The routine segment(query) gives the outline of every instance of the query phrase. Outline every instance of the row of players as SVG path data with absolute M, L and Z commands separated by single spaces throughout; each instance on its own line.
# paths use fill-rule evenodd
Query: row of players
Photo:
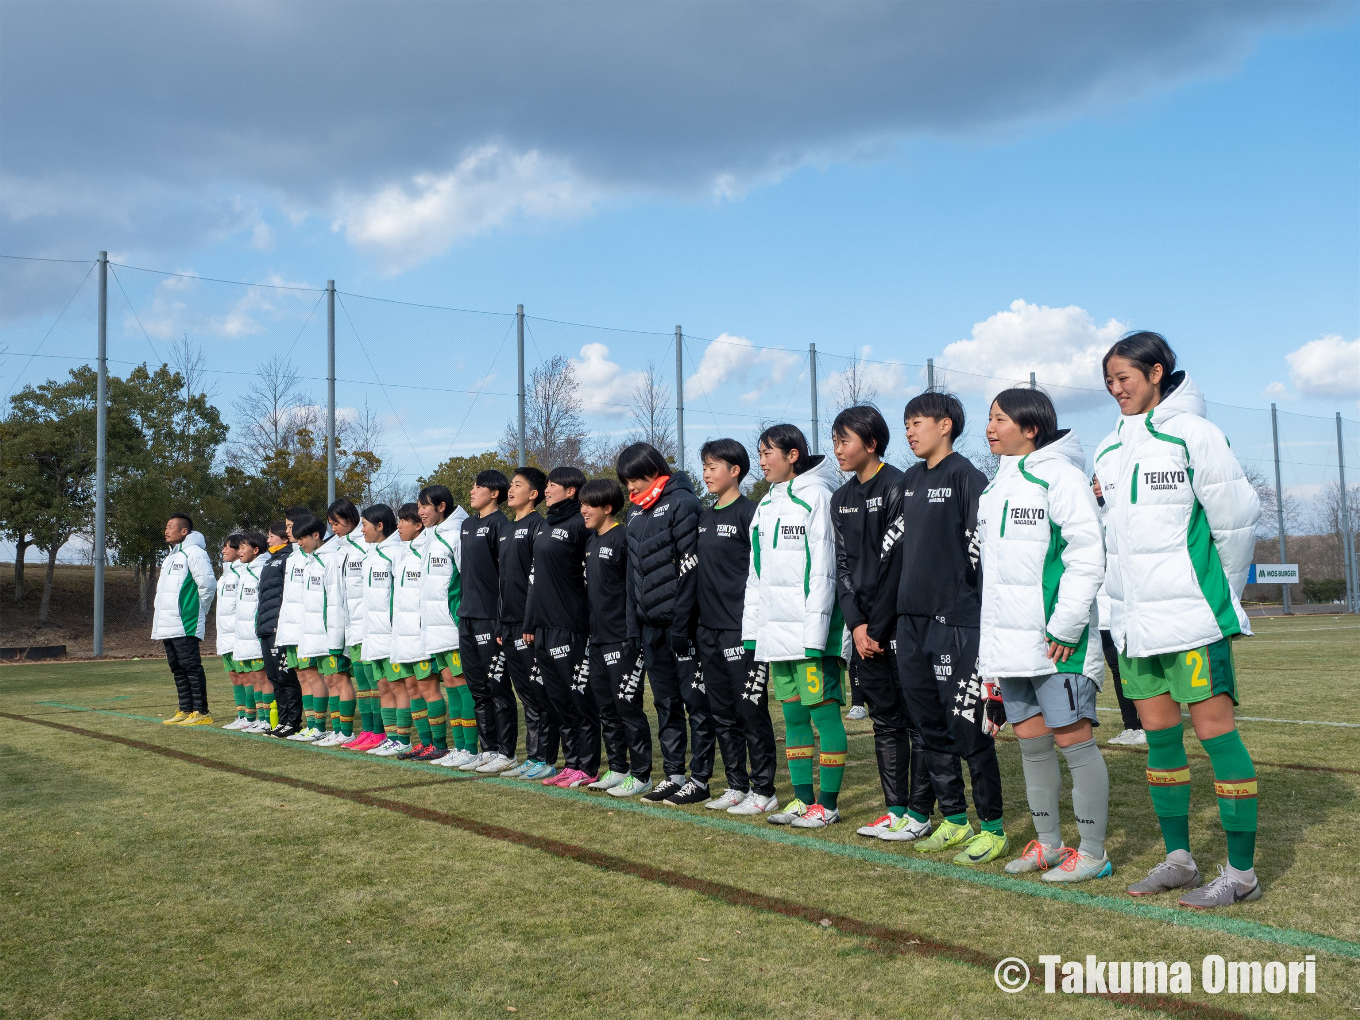
M 1205 419 L 1203 399 L 1160 335 L 1137 332 L 1117 342 L 1104 359 L 1107 386 L 1123 412 L 1087 477 L 1082 446 L 1038 389 L 1002 391 L 991 405 L 986 438 L 1001 462 L 992 481 L 952 447 L 965 425 L 962 405 L 951 395 L 927 391 L 905 406 L 906 437 L 919 462 L 904 473 L 883 462 L 890 430 L 874 407 L 846 409 L 832 426 L 841 479 L 794 425 L 774 425 L 759 436 L 759 466 L 771 487 L 757 506 L 740 492 L 750 459 L 736 440 L 712 440 L 700 450 L 711 506 L 702 505 L 688 478 L 645 443 L 623 450 L 613 479 L 588 480 L 574 467 L 479 473 L 467 514 L 439 484 L 399 509 L 334 502 L 324 523 L 299 509 L 264 536 L 248 532 L 228 539 L 217 595 L 219 647 L 238 694 L 238 728 L 307 742 L 678 806 L 696 804 L 811 830 L 835 824 L 847 743 L 841 715 L 849 667 L 869 707 L 886 813 L 857 831 L 929 852 L 957 849 L 956 864 L 981 865 L 1007 853 L 995 735 L 1009 720 L 1019 740 L 1035 837 L 1005 870 L 1060 883 L 1107 877 L 1108 772 L 1092 730 L 1104 675 L 1097 597 L 1107 590 L 1118 681 L 1147 729 L 1149 786 L 1168 857 L 1128 891 L 1136 896 L 1182 889 L 1185 906 L 1222 906 L 1262 895 L 1253 869 L 1257 795 L 1254 768 L 1233 721 L 1236 692 L 1231 640 L 1250 631 L 1240 603 L 1259 505 L 1222 433 Z M 1210 756 L 1230 863 L 1206 886 L 1188 849 L 1189 772 L 1180 717 L 1183 704 Z M 163 570 L 156 606 L 168 639 L 199 631 L 211 591 L 189 613 L 186 591 L 199 585 L 207 555 L 180 540 Z M 781 807 L 775 795 L 776 741 L 766 702 L 771 686 L 782 711 L 792 800 Z M 1059 832 L 1059 750 L 1069 765 L 1079 846 L 1065 846 Z M 295 669 L 305 718 L 271 726 L 268 706 Z M 642 706 L 644 677 L 653 693 L 664 775 L 654 787 L 651 726 Z M 207 709 L 186 701 L 182 682 L 180 723 L 201 723 Z M 717 752 L 729 787 L 718 797 L 708 791 Z M 961 763 L 967 762 L 979 831 L 969 822 Z M 526 726 L 526 760 L 517 761 L 519 708 Z

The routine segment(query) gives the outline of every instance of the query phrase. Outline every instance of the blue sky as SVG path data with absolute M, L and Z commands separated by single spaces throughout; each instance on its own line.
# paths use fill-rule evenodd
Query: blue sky
M 775 72 L 813 84 L 784 108 L 764 94 L 757 67 L 732 69 L 730 52 L 701 52 L 687 76 L 640 79 L 645 111 L 564 107 L 565 127 L 532 113 L 556 87 L 549 68 L 520 95 L 487 90 L 439 148 L 420 123 L 406 130 L 321 108 L 289 120 L 223 101 L 206 110 L 169 80 L 108 96 L 128 126 L 112 144 L 107 178 L 73 168 L 95 153 L 57 136 L 63 116 L 78 134 L 91 114 L 71 97 L 54 99 L 57 129 L 20 117 L 17 140 L 32 132 L 32 154 L 3 156 L 11 197 L 0 205 L 0 253 L 81 259 L 107 247 L 116 261 L 203 276 L 317 287 L 333 277 L 342 292 L 509 314 L 522 301 L 530 317 L 529 362 L 560 352 L 578 360 L 592 430 L 622 436 L 634 374 L 652 360 L 672 376 L 674 324 L 687 331 L 687 446 L 724 433 L 748 440 L 762 421 L 808 419 L 807 344 L 818 344 L 823 415 L 834 409 L 846 357 L 859 352 L 891 421 L 931 357 L 978 412 L 999 385 L 972 376 L 1038 377 L 1091 446 L 1109 426 L 1114 405 L 1098 391 L 1095 353 L 1126 328 L 1160 329 L 1216 404 L 1357 419 L 1360 369 L 1360 27 L 1356 5 L 1277 9 L 1254 20 L 1154 27 L 1119 51 L 1153 5 L 1125 5 L 1124 23 L 1033 29 L 1035 58 L 989 80 L 974 50 L 1006 52 L 1004 33 L 939 21 L 901 27 L 940 36 L 944 58 L 899 82 L 889 58 L 847 86 L 835 54 L 861 52 L 857 34 L 789 43 L 797 64 Z M 392 306 L 345 296 L 337 333 L 341 379 L 341 406 L 368 404 L 385 417 L 384 452 L 412 480 L 448 455 L 493 447 L 513 407 L 514 351 L 509 318 Z M 217 400 L 228 412 L 264 354 L 289 350 L 305 376 L 324 377 L 324 305 L 303 327 L 317 294 L 240 288 L 125 270 L 110 285 L 110 354 L 117 362 L 159 358 L 183 334 L 204 348 Z M 87 265 L 1 264 L 0 388 L 41 380 L 94 353 L 92 277 L 41 345 Z M 1295 486 L 1312 488 L 1327 477 L 1326 421 L 1289 417 Z M 1269 417 L 1225 408 L 1215 411 L 1246 457 L 1259 460 Z M 242 77 L 283 75 L 265 43 L 243 37 Z M 589 53 L 558 70 L 590 97 Z M 544 319 L 652 331 L 655 335 L 574 328 Z M 1050 72 L 1044 51 L 1086 53 Z M 406 114 L 399 92 L 382 111 L 396 121 Z M 24 96 L 8 83 L 7 120 Z M 77 61 L 79 47 L 44 58 Z

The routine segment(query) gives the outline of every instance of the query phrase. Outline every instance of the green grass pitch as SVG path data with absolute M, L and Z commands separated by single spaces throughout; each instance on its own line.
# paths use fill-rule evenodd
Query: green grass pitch
M 278 1017 L 285 1018 L 856 1017 L 1355 1016 L 1360 1008 L 1360 888 L 1356 834 L 1360 741 L 1360 725 L 1360 620 L 1306 617 L 1257 621 L 1258 637 L 1239 642 L 1240 718 L 1260 778 L 1259 902 L 1208 915 L 1179 910 L 1172 897 L 1136 903 L 1121 890 L 1163 855 L 1143 778 L 1143 752 L 1110 747 L 1112 878 L 1057 892 L 1033 879 L 1009 879 L 998 864 L 972 870 L 853 832 L 882 811 L 868 722 L 852 723 L 840 827 L 806 834 L 701 809 L 651 808 L 585 792 L 557 790 L 201 728 L 163 728 L 158 720 L 174 711 L 173 687 L 163 661 L 0 666 L 0 1016 L 20 1018 Z M 1037 958 L 1046 953 L 1073 959 L 1190 961 L 1197 989 L 1191 995 L 1113 998 L 1042 993 Z M 1317 959 L 1317 994 L 1210 995 L 1199 989 L 1200 962 L 1207 953 L 1248 961 Z M 1192 837 L 1198 861 L 1211 872 L 1225 856 L 1208 764 L 1191 734 Z M 1012 852 L 1031 838 L 1017 745 L 999 744 Z M 1027 960 L 1037 979 L 1018 995 L 999 992 L 992 967 L 1011 955 Z M 227 722 L 232 698 L 216 660 L 208 661 L 211 702 Z M 1100 738 L 1112 735 L 1118 715 L 1103 712 Z M 1064 797 L 1065 836 L 1076 838 Z M 781 761 L 779 796 L 790 796 Z

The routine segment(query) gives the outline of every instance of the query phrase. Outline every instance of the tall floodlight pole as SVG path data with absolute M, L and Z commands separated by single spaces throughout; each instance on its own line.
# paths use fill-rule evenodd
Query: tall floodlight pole
M 107 442 L 107 404 L 108 394 L 107 371 L 107 279 L 108 259 L 107 252 L 101 251 L 98 256 L 97 392 L 96 437 L 96 497 L 93 559 L 94 575 L 93 634 L 93 656 L 102 658 L 104 629 L 104 580 L 106 552 Z
M 1347 610 L 1352 613 L 1360 611 L 1360 568 L 1357 564 L 1354 537 L 1349 512 L 1349 503 L 1345 471 L 1344 458 L 1343 428 L 1341 414 L 1337 411 L 1336 418 L 1340 491 L 1340 519 L 1343 535 L 1342 551 L 1347 593 Z
M 675 330 L 677 417 L 677 469 L 684 470 L 685 458 L 683 375 L 683 333 L 681 325 L 676 325 Z
M 1283 509 L 1282 486 L 1278 436 L 1278 425 L 1276 403 L 1271 403 L 1271 412 L 1275 478 L 1276 482 L 1277 524 L 1279 535 L 1279 555 L 1281 564 L 1286 562 L 1287 555 Z M 1291 613 L 1291 602 L 1288 584 L 1281 584 L 1283 613 L 1287 615 Z
M 927 390 L 933 392 L 935 388 L 935 371 L 933 358 L 927 358 Z
M 526 404 L 525 381 L 524 315 L 524 304 L 518 304 L 516 314 L 518 370 L 518 463 L 520 467 L 527 464 L 526 453 L 526 425 L 525 408 Z
M 1030 389 L 1037 389 L 1036 374 L 1035 372 L 1030 372 Z
M 335 280 L 327 280 L 328 327 L 327 340 L 328 374 L 327 378 L 328 394 L 327 433 L 327 494 L 328 506 L 335 502 L 336 496 L 335 478 L 336 470 L 336 421 L 335 388 L 336 373 L 335 362 Z
M 810 395 L 812 427 L 812 451 L 814 455 L 819 453 L 819 427 L 817 369 L 817 357 L 815 343 L 810 343 L 809 348 L 810 380 Z

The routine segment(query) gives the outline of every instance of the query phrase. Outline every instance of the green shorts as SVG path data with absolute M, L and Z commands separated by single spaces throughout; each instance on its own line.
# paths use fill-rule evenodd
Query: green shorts
M 313 658 L 314 666 L 322 676 L 330 676 L 340 674 L 348 674 L 350 667 L 350 661 L 341 650 L 333 650 L 329 656 L 318 656 Z
M 384 664 L 384 676 L 390 682 L 400 681 L 413 677 L 417 679 L 427 679 L 433 674 L 433 663 L 429 659 L 413 663 L 395 663 L 387 659 Z
M 221 657 L 224 670 L 227 674 L 232 674 L 241 670 L 236 661 L 230 653 L 222 653 Z
M 354 645 L 346 646 L 344 650 L 344 655 L 349 659 L 351 663 L 356 663 L 362 661 L 362 644 L 356 644 Z
M 369 670 L 369 679 L 375 683 L 388 680 L 387 670 L 388 664 L 388 659 L 373 659 L 368 660 L 363 663 Z
M 1208 645 L 1179 652 L 1139 658 L 1128 658 L 1121 652 L 1118 657 L 1122 690 L 1126 697 L 1135 700 L 1147 699 L 1161 694 L 1170 694 L 1174 701 L 1183 705 L 1203 701 L 1219 694 L 1228 694 L 1237 705 L 1234 661 L 1230 639 L 1225 638 Z
M 818 659 L 807 659 L 769 662 L 769 670 L 776 699 L 781 702 L 799 699 L 803 705 L 810 707 L 829 701 L 844 704 L 844 663 L 838 657 L 826 657 Z
M 285 654 L 285 660 L 287 667 L 294 670 L 311 668 L 311 659 L 298 659 L 296 646 L 285 646 L 283 650 Z
M 237 660 L 233 660 L 235 665 L 235 671 L 241 674 L 247 674 L 264 670 L 264 661 L 261 657 L 257 659 Z
M 455 649 L 434 653 L 431 658 L 433 665 L 434 672 L 440 672 L 447 668 L 453 676 L 461 676 L 462 670 L 459 651 Z

